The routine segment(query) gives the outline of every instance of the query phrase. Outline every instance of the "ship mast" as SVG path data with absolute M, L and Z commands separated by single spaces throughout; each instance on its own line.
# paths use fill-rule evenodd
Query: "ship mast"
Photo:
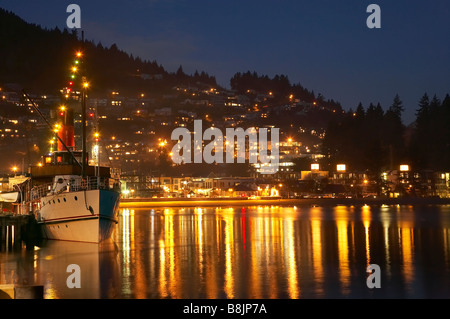
M 82 120 L 82 174 L 81 174 L 84 179 L 86 176 L 87 156 L 86 135 L 86 88 L 84 84 L 83 84 L 82 91 L 82 100 L 81 104 Z M 83 83 L 85 83 L 85 77 L 83 77 Z
M 81 88 L 82 96 L 81 104 L 82 126 L 82 178 L 86 177 L 87 158 L 86 131 L 86 95 L 87 83 L 86 78 L 83 74 L 82 77 L 82 90 Z M 84 48 L 84 31 L 82 31 L 82 44 Z M 84 71 L 84 66 L 82 69 L 83 73 Z
M 38 114 L 44 121 L 50 129 L 51 130 L 52 130 L 52 126 L 39 109 L 37 105 L 25 91 L 26 90 L 22 90 L 22 92 L 25 97 L 31 104 L 34 109 Z M 62 145 L 67 151 L 71 156 L 75 163 L 82 167 L 82 163 L 80 164 L 77 159 L 74 155 L 72 151 L 61 138 L 58 134 L 57 138 Z

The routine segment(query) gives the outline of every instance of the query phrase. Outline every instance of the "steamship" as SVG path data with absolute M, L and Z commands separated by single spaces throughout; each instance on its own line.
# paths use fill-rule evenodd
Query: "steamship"
M 58 123 L 56 132 L 57 144 L 57 149 L 43 156 L 41 162 L 36 166 L 32 166 L 29 171 L 31 178 L 17 187 L 19 193 L 17 206 L 21 213 L 28 212 L 34 214 L 36 221 L 41 227 L 42 237 L 47 239 L 84 242 L 99 243 L 111 237 L 117 219 L 120 197 L 120 186 L 117 180 L 112 178 L 110 168 L 98 165 L 90 166 L 88 158 L 86 128 L 86 93 L 88 85 L 83 75 L 80 85 L 81 92 L 74 89 L 73 81 L 68 82 L 70 87 L 65 87 L 66 102 L 71 102 L 74 107 L 63 106 L 57 111 Z M 81 103 L 81 151 L 75 149 L 75 134 L 74 109 L 79 108 Z M 33 101 L 24 91 L 24 95 L 30 102 L 34 109 L 46 123 L 53 132 L 53 127 L 47 120 Z M 73 72 L 79 71 L 82 53 L 78 51 Z M 71 79 L 76 78 L 73 73 Z
M 68 108 L 61 108 L 58 114 L 60 124 L 58 130 L 58 150 L 43 156 L 40 165 L 30 167 L 31 178 L 25 193 L 25 201 L 24 205 L 32 211 L 41 229 L 43 238 L 59 240 L 98 243 L 111 237 L 112 231 L 117 221 L 117 216 L 120 197 L 118 182 L 111 178 L 110 167 L 94 166 L 89 166 L 85 149 L 85 143 L 82 151 L 74 151 L 74 123 L 73 110 Z M 86 123 L 83 115 L 83 124 Z

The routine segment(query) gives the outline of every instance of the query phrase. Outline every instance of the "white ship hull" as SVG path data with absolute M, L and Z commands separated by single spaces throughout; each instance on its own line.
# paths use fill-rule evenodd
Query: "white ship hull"
M 110 190 L 98 189 L 83 191 L 67 192 L 46 196 L 41 198 L 39 211 L 37 215 L 37 221 L 41 225 L 43 237 L 47 239 L 71 241 L 98 243 L 106 239 L 110 238 L 114 227 L 117 222 L 117 217 L 119 202 L 119 193 Z

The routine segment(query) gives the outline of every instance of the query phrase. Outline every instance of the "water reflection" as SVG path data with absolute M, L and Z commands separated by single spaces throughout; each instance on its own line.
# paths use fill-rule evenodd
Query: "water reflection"
M 131 241 L 136 243 L 136 253 L 147 254 L 152 266 L 147 274 L 157 271 L 157 276 L 147 276 L 149 282 L 144 285 L 136 282 L 131 290 L 124 290 L 125 297 L 190 298 L 291 298 L 314 297 L 370 297 L 375 294 L 365 286 L 366 268 L 369 263 L 378 263 L 383 271 L 383 280 L 388 288 L 380 296 L 389 297 L 439 296 L 439 293 L 449 294 L 442 281 L 437 293 L 427 289 L 425 282 L 433 282 L 436 276 L 448 282 L 449 262 L 449 222 L 448 207 L 437 211 L 427 209 L 425 213 L 409 207 L 361 207 L 299 208 L 270 206 L 241 208 L 170 209 L 149 211 L 143 210 L 129 212 L 138 219 L 139 233 L 151 233 L 149 240 L 140 241 L 135 238 L 128 238 L 122 242 L 124 268 L 139 268 L 139 263 L 127 263 L 127 243 Z M 426 259 L 425 254 L 444 257 L 439 264 L 442 272 L 438 274 L 433 274 Z M 424 221 L 432 224 L 434 230 L 423 227 Z M 430 240 L 438 244 L 430 248 Z M 140 229 L 147 224 L 148 230 Z M 420 214 L 428 214 L 419 218 Z
M 79 243 L 59 241 L 47 241 L 33 250 L 25 250 L 6 255 L 0 253 L 0 284 L 34 285 L 44 285 L 44 297 L 50 299 L 60 299 L 69 298 L 73 299 L 84 298 L 90 299 L 107 298 L 115 298 L 120 290 L 118 277 L 117 249 L 112 241 L 105 242 L 100 245 L 88 243 Z M 81 270 L 80 275 L 81 289 L 70 289 L 67 285 L 67 279 L 73 273 L 67 271 L 69 264 L 79 265 Z
M 405 298 L 450 298 L 450 207 L 370 206 L 298 207 L 257 206 L 240 208 L 198 208 L 122 209 L 111 243 L 102 245 L 56 242 L 50 242 L 36 250 L 0 254 L 0 283 L 44 283 L 46 298 L 294 298 Z M 366 266 L 372 263 L 378 264 L 382 272 L 382 288 L 374 291 L 366 287 Z M 66 266 L 72 263 L 80 265 L 82 272 L 82 289 L 68 289 Z

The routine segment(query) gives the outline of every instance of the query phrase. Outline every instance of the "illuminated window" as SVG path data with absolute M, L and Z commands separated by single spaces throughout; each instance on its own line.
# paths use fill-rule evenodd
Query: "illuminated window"
M 405 172 L 409 171 L 410 170 L 409 165 L 400 165 L 400 171 Z
M 345 172 L 346 170 L 346 165 L 344 164 L 338 164 L 337 167 L 337 171 L 340 172 Z
M 319 170 L 320 166 L 319 168 L 319 164 L 315 163 L 313 164 L 311 164 L 311 170 Z

